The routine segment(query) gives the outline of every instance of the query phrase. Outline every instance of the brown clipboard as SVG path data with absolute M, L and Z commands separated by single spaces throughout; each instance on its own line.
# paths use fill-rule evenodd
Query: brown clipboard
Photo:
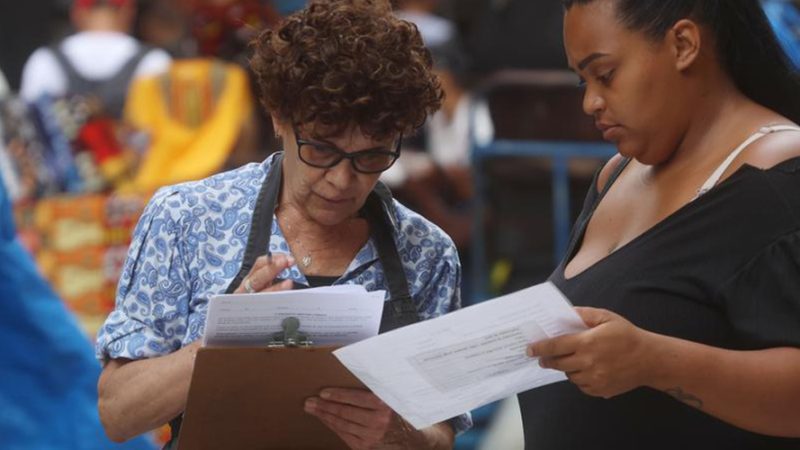
M 197 353 L 185 411 L 178 441 L 178 450 L 208 450 L 231 449 L 244 450 L 311 449 L 348 449 L 343 441 L 315 417 L 304 412 L 304 403 L 307 398 L 316 395 L 325 387 L 367 388 L 331 354 L 336 347 L 293 348 L 201 348 Z

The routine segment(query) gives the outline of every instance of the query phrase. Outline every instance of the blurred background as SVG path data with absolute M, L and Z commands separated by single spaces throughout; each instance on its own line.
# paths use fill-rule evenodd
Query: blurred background
M 280 149 L 267 114 L 255 99 L 255 88 L 247 64 L 250 42 L 260 31 L 306 5 L 304 0 L 106 0 L 124 6 L 124 15 L 96 14 L 93 0 L 1 0 L 0 5 L 0 174 L 11 234 L 0 250 L 34 261 L 26 284 L 38 297 L 10 283 L 24 279 L 0 269 L 0 299 L 7 311 L 0 320 L 0 344 L 11 357 L 0 362 L 0 443 L 3 449 L 64 448 L 119 448 L 104 440 L 96 419 L 94 386 L 100 366 L 91 358 L 91 346 L 98 327 L 113 308 L 114 292 L 133 228 L 150 196 L 159 186 L 200 178 L 263 158 Z M 444 228 L 457 243 L 464 267 L 463 300 L 468 305 L 544 281 L 565 251 L 570 228 L 597 168 L 614 153 L 581 110 L 582 93 L 576 76 L 566 69 L 561 32 L 562 8 L 559 0 L 393 0 L 397 16 L 416 24 L 432 54 L 447 96 L 441 111 L 403 144 L 403 157 L 383 177 L 397 198 Z M 475 428 L 457 439 L 457 448 L 522 449 L 519 416 L 512 400 L 475 410 Z M 763 6 L 796 67 L 800 62 L 800 13 L 794 0 L 764 0 Z M 59 378 L 64 386 L 57 412 L 81 411 L 70 426 L 87 440 L 38 440 L 33 436 L 50 433 L 57 436 L 44 412 L 54 404 L 52 386 Z M 168 437 L 164 429 L 125 448 L 153 448 Z M 13 409 L 26 402 L 29 406 L 19 415 Z M 69 394 L 71 388 L 82 390 L 82 397 Z M 24 263 L 14 263 L 14 270 L 24 271 Z

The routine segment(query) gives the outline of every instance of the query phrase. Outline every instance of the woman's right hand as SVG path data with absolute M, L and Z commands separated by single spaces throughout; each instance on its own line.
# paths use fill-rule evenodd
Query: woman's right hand
M 285 280 L 275 283 L 277 276 L 284 270 L 289 268 L 295 264 L 294 258 L 289 255 L 277 254 L 272 256 L 263 256 L 256 259 L 252 269 L 234 292 L 235 294 L 266 292 L 291 290 L 294 283 L 290 280 Z

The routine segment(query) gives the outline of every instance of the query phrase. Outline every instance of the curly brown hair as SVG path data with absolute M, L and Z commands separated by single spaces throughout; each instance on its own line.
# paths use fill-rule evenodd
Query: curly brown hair
M 308 124 L 322 125 L 332 135 L 357 125 L 365 135 L 378 139 L 391 138 L 401 133 L 408 134 L 423 124 L 426 118 L 440 107 L 443 94 L 438 78 L 431 72 L 432 58 L 414 24 L 394 18 L 387 0 L 315 0 L 307 8 L 288 17 L 273 30 L 265 30 L 254 42 L 255 52 L 250 62 L 259 86 L 264 107 L 282 121 L 293 125 Z

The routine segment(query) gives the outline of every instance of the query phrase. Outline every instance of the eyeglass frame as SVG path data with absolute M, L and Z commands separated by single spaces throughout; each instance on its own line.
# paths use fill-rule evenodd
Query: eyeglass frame
M 376 174 L 381 173 L 391 168 L 401 155 L 401 149 L 403 136 L 402 132 L 397 140 L 394 151 L 370 149 L 349 153 L 331 144 L 310 141 L 300 138 L 296 125 L 293 130 L 299 159 L 304 163 L 314 168 L 327 169 L 335 167 L 345 159 L 349 160 L 353 169 L 358 173 L 367 174 Z M 329 165 L 318 165 L 310 163 L 303 158 L 301 150 L 301 145 L 309 145 L 316 148 L 323 147 L 329 150 L 333 150 L 339 156 Z M 362 155 L 368 155 L 370 154 L 389 155 L 395 157 L 388 166 L 378 171 L 366 171 L 359 169 L 356 165 L 356 158 Z

